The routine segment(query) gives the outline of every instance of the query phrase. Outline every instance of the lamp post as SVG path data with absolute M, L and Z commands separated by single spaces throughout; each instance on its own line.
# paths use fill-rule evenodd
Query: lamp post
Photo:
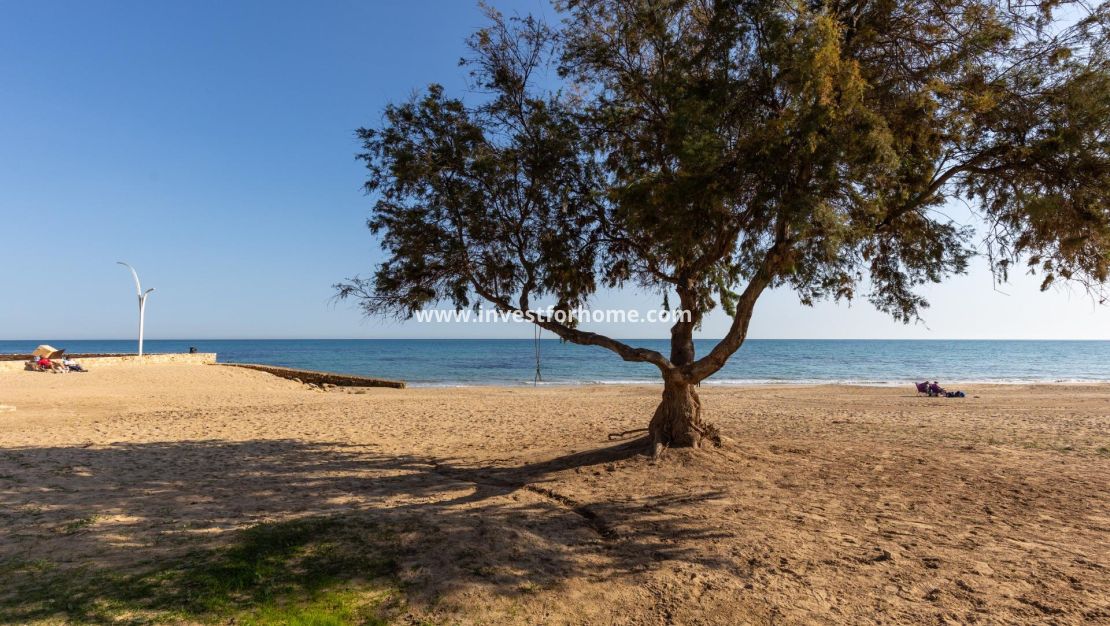
M 142 292 L 140 280 L 135 269 L 127 263 L 121 261 L 117 263 L 126 267 L 131 271 L 135 282 L 139 306 L 139 323 L 138 346 L 138 356 L 141 363 L 143 352 L 143 341 L 144 329 L 145 307 L 146 300 L 148 295 L 155 290 L 154 287 Z

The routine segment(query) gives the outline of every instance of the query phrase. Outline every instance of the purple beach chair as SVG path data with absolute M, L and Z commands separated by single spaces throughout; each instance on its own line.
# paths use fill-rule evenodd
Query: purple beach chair
M 928 395 L 929 389 L 929 381 L 919 383 L 914 383 L 918 393 L 920 394 L 924 394 Z

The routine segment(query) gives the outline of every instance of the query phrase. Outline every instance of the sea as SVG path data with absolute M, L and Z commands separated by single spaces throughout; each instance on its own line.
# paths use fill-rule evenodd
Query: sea
M 604 348 L 565 343 L 553 338 L 539 340 L 539 375 L 537 380 L 536 343 L 526 339 L 441 339 L 153 340 L 144 342 L 145 352 L 185 352 L 194 346 L 198 351 L 218 353 L 218 361 L 265 364 L 401 380 L 415 386 L 634 384 L 659 382 L 658 370 L 650 364 L 625 362 Z M 1082 382 L 1110 382 L 1110 341 L 992 340 L 794 340 L 749 339 L 723 369 L 702 384 L 732 384 L 736 385 L 837 383 L 867 385 L 903 385 L 912 381 L 939 380 L 943 385 L 983 383 Z M 0 353 L 28 353 L 42 342 L 72 353 L 126 353 L 137 351 L 135 340 L 82 340 L 44 339 L 40 341 L 0 341 Z M 663 339 L 624 340 L 624 342 L 668 353 L 669 342 Z M 697 354 L 705 354 L 715 345 L 715 340 L 696 340 Z

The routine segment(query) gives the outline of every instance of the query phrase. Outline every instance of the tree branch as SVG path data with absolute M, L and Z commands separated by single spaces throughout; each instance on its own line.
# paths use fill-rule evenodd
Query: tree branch
M 756 301 L 789 259 L 787 248 L 791 242 L 786 233 L 785 221 L 780 217 L 776 230 L 775 242 L 768 250 L 760 266 L 737 301 L 733 321 L 727 334 L 706 356 L 680 368 L 681 376 L 691 383 L 696 383 L 710 376 L 724 366 L 728 359 L 744 342 Z
M 568 341 L 581 345 L 591 345 L 603 347 L 619 355 L 623 360 L 633 362 L 648 362 L 654 364 L 664 373 L 675 370 L 673 364 L 659 352 L 643 348 L 637 348 L 605 336 L 590 332 L 582 331 L 543 317 L 532 311 L 522 310 L 513 306 L 509 301 L 499 297 L 486 289 L 472 278 L 471 283 L 476 292 L 504 312 L 522 315 L 541 328 L 548 330 Z

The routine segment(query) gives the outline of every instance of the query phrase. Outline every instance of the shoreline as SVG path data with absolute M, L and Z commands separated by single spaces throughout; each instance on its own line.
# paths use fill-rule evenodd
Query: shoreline
M 859 385 L 884 387 L 919 382 L 927 378 L 953 385 L 996 384 L 1019 385 L 1053 383 L 1075 384 L 1110 383 L 1110 342 L 956 341 L 943 345 L 935 340 L 903 341 L 873 340 L 751 340 L 715 375 L 702 383 L 705 387 L 765 385 Z M 255 364 L 405 382 L 420 387 L 517 386 L 533 385 L 537 361 L 535 346 L 528 340 L 397 340 L 349 341 L 284 340 L 219 341 L 147 341 L 147 353 L 184 352 L 191 348 L 218 355 L 218 362 Z M 655 384 L 659 379 L 657 370 L 649 365 L 624 362 L 605 349 L 561 343 L 552 339 L 540 349 L 541 384 L 548 386 Z M 129 341 L 89 341 L 51 343 L 72 353 L 121 352 L 135 349 Z M 31 344 L 5 345 L 0 341 L 0 352 L 33 350 Z M 645 342 L 645 347 L 665 353 L 668 348 L 663 341 Z
M 518 381 L 494 379 L 487 382 L 467 381 L 430 381 L 398 380 L 352 372 L 328 370 L 307 370 L 274 364 L 245 364 L 232 362 L 206 361 L 210 355 L 202 354 L 190 355 L 166 353 L 146 355 L 155 358 L 146 365 L 166 365 L 172 360 L 160 360 L 155 357 L 177 357 L 178 365 L 214 365 L 226 367 L 247 367 L 264 371 L 268 369 L 317 374 L 385 381 L 391 383 L 402 383 L 410 389 L 507 389 L 540 388 L 554 389 L 655 387 L 662 384 L 662 379 L 642 379 L 563 381 Z M 850 379 L 802 379 L 792 380 L 770 379 L 741 380 L 729 379 L 715 380 L 710 377 L 699 385 L 704 388 L 789 388 L 846 387 L 884 389 L 913 388 L 915 380 L 889 380 L 873 381 Z M 991 387 L 1081 386 L 1110 385 L 1110 379 L 1060 378 L 1016 379 L 964 379 L 940 376 L 927 378 L 951 387 L 964 386 L 972 388 Z M 0 369 L 0 375 L 8 373 L 44 374 L 17 369 Z M 127 358 L 129 367 L 143 367 L 134 363 L 135 355 L 119 355 Z M 195 362 L 179 357 L 198 357 Z M 95 362 L 98 357 L 87 357 L 89 361 Z M 275 374 L 270 372 L 273 377 L 288 377 Z M 76 354 L 74 358 L 87 358 Z
M 523 387 L 552 388 L 625 387 L 651 387 L 662 384 L 661 378 L 658 382 L 647 380 L 570 382 L 566 381 L 540 381 L 538 385 L 528 382 L 513 383 L 509 381 L 497 381 L 486 383 L 421 382 L 405 381 L 408 388 L 423 389 L 452 388 L 496 388 L 517 389 Z M 913 387 L 913 381 L 888 381 L 878 382 L 843 380 L 759 381 L 706 380 L 701 383 L 701 387 L 718 388 L 802 388 L 825 387 L 851 387 L 885 389 L 896 388 L 904 386 Z M 950 386 L 961 385 L 972 387 L 1066 386 L 1089 386 L 1110 385 L 1110 380 L 1098 379 L 1022 379 L 1018 380 L 971 380 L 943 383 Z

